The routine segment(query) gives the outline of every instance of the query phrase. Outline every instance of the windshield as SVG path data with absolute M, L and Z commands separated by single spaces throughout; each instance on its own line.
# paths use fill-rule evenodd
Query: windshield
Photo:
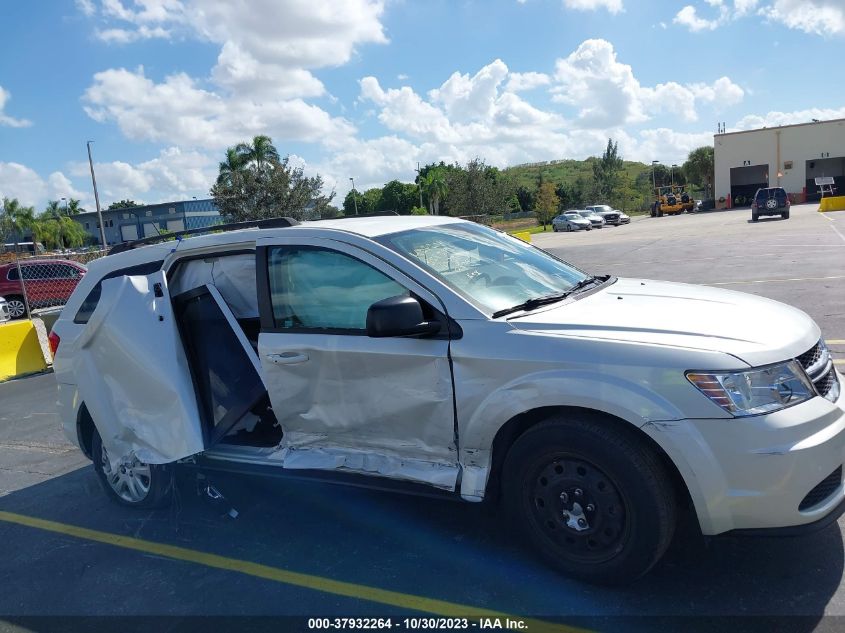
M 420 228 L 384 236 L 379 241 L 430 272 L 455 291 L 485 312 L 492 313 L 532 299 L 566 291 L 588 277 L 584 273 L 544 252 L 506 234 L 481 225 L 467 222 Z
M 593 212 L 591 211 L 583 211 L 579 212 L 581 216 L 585 217 L 589 217 L 593 215 Z
M 598 205 L 593 207 L 594 211 L 608 212 L 613 211 L 611 207 L 607 205 Z
M 568 219 L 580 219 L 580 215 L 576 213 L 566 213 L 568 214 L 564 214 L 564 217 Z

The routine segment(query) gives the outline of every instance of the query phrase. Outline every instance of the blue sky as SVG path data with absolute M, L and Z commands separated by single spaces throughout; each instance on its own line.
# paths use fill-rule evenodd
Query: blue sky
M 0 66 L 0 193 L 43 208 L 47 200 L 74 196 L 93 206 L 85 143 L 91 139 L 103 205 L 124 197 L 150 202 L 206 196 L 226 147 L 257 134 L 270 134 L 278 148 L 343 196 L 353 175 L 360 189 L 396 178 L 411 180 L 417 161 L 461 161 L 478 156 L 498 166 L 562 158 L 581 158 L 601 152 L 609 136 L 617 140 L 624 158 L 681 162 L 691 148 L 710 143 L 718 120 L 731 130 L 845 116 L 845 92 L 834 64 L 845 42 L 845 0 L 694 0 L 687 2 L 635 0 L 70 0 L 49 2 L 4 2 L 4 35 Z

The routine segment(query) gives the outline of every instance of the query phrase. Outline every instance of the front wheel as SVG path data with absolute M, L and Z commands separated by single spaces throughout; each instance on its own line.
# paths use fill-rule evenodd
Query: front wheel
M 103 445 L 99 433 L 95 430 L 92 442 L 92 454 L 95 472 L 104 490 L 109 498 L 120 505 L 143 508 L 153 508 L 162 507 L 169 503 L 173 485 L 173 465 L 156 465 L 143 463 L 134 458 L 132 462 L 123 463 L 115 467 L 111 466 L 106 449 Z
M 676 521 L 676 502 L 668 474 L 653 449 L 627 429 L 619 429 L 614 422 L 599 419 L 555 417 L 537 425 L 520 436 L 508 452 L 503 470 L 503 489 L 506 506 L 514 524 L 547 562 L 570 577 L 601 584 L 619 584 L 632 581 L 646 573 L 661 557 L 671 541 Z
M 9 311 L 10 319 L 18 319 L 23 318 L 26 314 L 26 306 L 22 297 L 18 296 L 7 296 L 6 298 Z

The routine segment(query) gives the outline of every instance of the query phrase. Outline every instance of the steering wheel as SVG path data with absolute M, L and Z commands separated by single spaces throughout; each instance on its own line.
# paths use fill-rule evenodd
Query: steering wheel
M 485 281 L 485 285 L 489 287 L 492 283 L 491 277 L 487 273 L 481 272 L 469 278 L 469 285 L 474 285 L 484 278 Z

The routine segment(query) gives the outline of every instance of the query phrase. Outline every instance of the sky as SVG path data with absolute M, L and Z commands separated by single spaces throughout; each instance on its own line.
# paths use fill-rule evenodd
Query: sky
M 466 161 L 478 157 L 495 166 L 599 155 L 612 137 L 624 159 L 680 164 L 692 148 L 712 144 L 718 122 L 725 122 L 727 131 L 845 117 L 845 88 L 840 61 L 845 40 L 845 0 L 343 0 L 0 0 L 3 34 L 0 52 L 0 194 L 43 209 L 49 199 L 78 198 L 88 210 L 94 207 L 85 143 L 90 139 L 102 206 L 126 198 L 148 203 L 206 197 L 227 147 L 262 133 L 270 136 L 280 152 L 311 175 L 320 174 L 339 202 L 350 188 L 350 176 L 360 191 L 396 178 L 412 182 L 417 163 Z

